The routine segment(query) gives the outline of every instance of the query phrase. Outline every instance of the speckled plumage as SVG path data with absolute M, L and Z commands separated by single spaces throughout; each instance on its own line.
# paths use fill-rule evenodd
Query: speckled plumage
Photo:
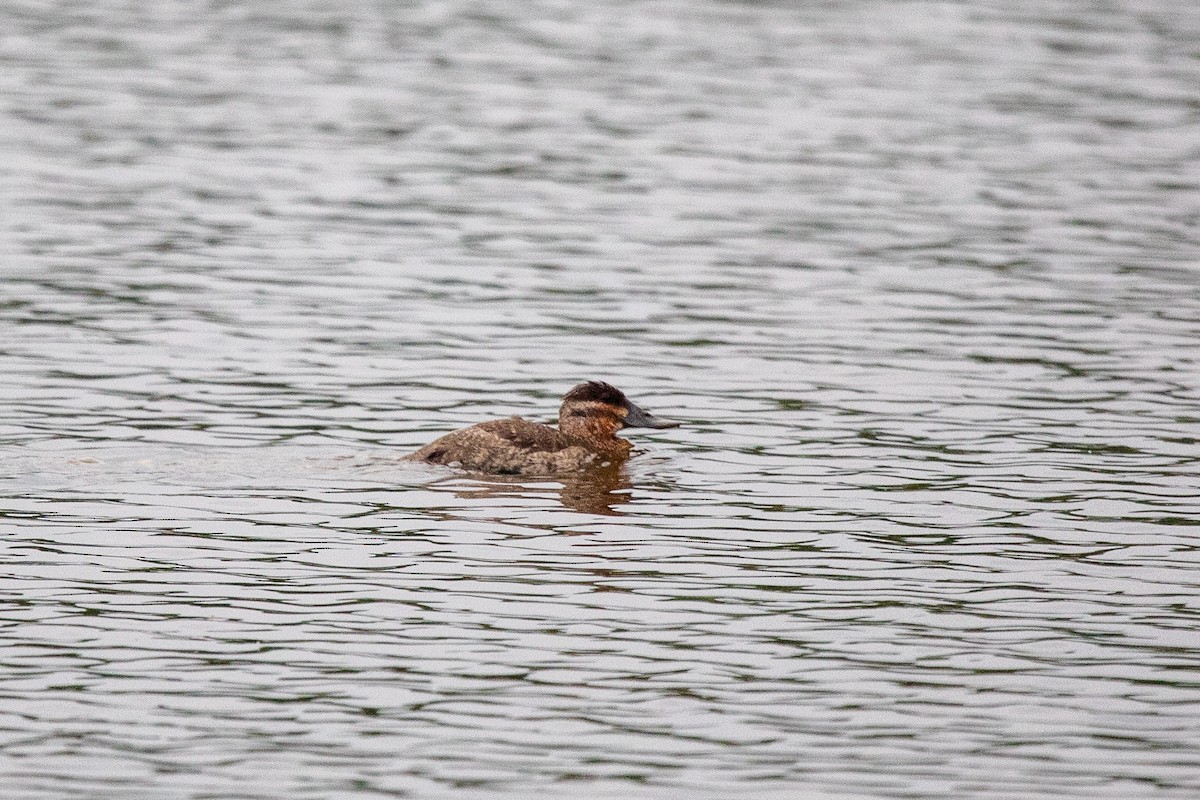
M 603 382 L 588 382 L 574 387 L 566 396 L 560 409 L 558 429 L 516 417 L 485 422 L 447 434 L 405 458 L 456 467 L 478 472 L 521 475 L 553 475 L 624 462 L 633 446 L 614 434 L 624 427 L 673 427 L 679 424 L 653 417 L 632 403 L 615 387 Z

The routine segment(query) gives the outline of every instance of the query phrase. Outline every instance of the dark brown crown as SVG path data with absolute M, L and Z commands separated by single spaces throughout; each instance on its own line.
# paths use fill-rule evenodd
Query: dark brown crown
M 600 381 L 589 381 L 580 384 L 571 389 L 564 398 L 564 403 L 575 402 L 600 402 L 623 408 L 628 407 L 628 402 L 624 394 L 617 388 L 607 383 Z

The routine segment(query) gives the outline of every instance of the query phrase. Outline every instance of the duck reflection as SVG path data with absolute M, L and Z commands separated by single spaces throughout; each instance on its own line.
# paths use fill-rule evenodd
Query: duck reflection
M 583 513 L 617 516 L 626 514 L 616 506 L 629 503 L 632 484 L 626 472 L 618 465 L 608 467 L 599 467 L 570 474 L 541 479 L 517 476 L 475 475 L 438 481 L 429 486 L 451 487 L 456 497 L 469 500 L 490 499 L 501 501 L 507 498 L 551 497 L 556 494 L 564 507 Z

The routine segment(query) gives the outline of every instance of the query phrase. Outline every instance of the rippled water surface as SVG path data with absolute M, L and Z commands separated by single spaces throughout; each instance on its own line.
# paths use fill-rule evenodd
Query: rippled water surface
M 6 467 L 0 475 L 0 796 L 22 800 L 124 798 L 1198 798 L 1200 788 L 1200 10 L 1175 0 L 1040 2 L 374 2 L 100 3 L 0 2 L 0 434 Z M 489 480 L 400 462 L 398 456 L 457 426 L 509 414 L 551 418 L 565 389 L 585 378 L 605 378 L 684 428 L 631 434 L 642 450 L 621 473 L 558 481 Z

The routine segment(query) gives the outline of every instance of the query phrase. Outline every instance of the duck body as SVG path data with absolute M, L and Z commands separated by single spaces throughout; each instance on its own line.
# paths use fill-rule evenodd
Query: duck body
M 651 415 L 627 399 L 622 392 L 609 384 L 597 381 L 577 385 L 565 396 L 560 410 L 557 428 L 516 417 L 485 422 L 447 434 L 409 455 L 405 459 L 457 467 L 476 472 L 516 475 L 553 475 L 623 463 L 632 451 L 631 443 L 615 435 L 620 429 L 632 427 L 664 428 L 675 427 L 680 423 Z

